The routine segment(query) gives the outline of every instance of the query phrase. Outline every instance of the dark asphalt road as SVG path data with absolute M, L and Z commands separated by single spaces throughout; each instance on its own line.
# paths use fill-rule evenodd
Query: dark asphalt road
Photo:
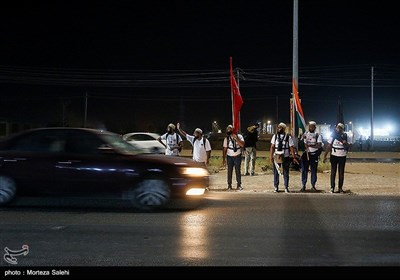
M 92 207 L 59 208 L 51 207 L 12 207 L 0 209 L 0 246 L 4 255 L 4 247 L 17 251 L 25 244 L 29 246 L 29 253 L 25 256 L 17 256 L 18 265 L 10 265 L 2 258 L 1 265 L 4 269 L 24 266 L 227 266 L 400 266 L 400 197 L 376 196 L 327 195 L 313 194 L 291 196 L 259 193 L 209 193 L 206 203 L 194 210 L 177 211 L 173 210 L 155 213 L 138 213 L 123 209 Z

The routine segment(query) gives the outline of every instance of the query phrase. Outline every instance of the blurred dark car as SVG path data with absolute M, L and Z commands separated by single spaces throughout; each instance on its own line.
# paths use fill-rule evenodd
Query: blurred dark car
M 0 206 L 12 201 L 16 197 L 111 197 L 129 201 L 133 207 L 144 210 L 150 210 L 167 206 L 173 199 L 193 200 L 197 201 L 202 199 L 209 184 L 209 174 L 207 170 L 189 159 L 181 157 L 148 154 L 144 154 L 124 140 L 119 135 L 107 131 L 79 128 L 41 128 L 23 132 L 0 141 Z

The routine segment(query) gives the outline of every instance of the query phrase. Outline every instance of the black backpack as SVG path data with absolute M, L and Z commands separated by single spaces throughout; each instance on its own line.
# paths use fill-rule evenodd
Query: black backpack
M 322 140 L 321 147 L 316 151 L 316 155 L 319 156 L 321 155 L 324 150 L 323 142 Z M 315 133 L 316 137 L 316 143 L 317 143 L 319 135 L 318 133 Z
M 206 148 L 206 139 L 203 135 L 202 140 L 203 138 L 203 146 L 205 150 Z M 193 153 L 194 147 L 194 143 L 196 140 L 196 138 L 194 138 L 192 142 L 192 155 Z
M 282 151 L 284 149 L 288 149 L 289 141 L 289 134 L 285 134 L 285 135 L 282 139 L 277 135 L 279 134 L 275 134 L 275 143 L 277 139 L 278 140 L 278 144 L 277 151 Z M 283 147 L 283 140 L 285 140 L 285 147 Z
M 203 145 L 205 149 L 206 142 L 206 138 L 202 137 L 203 139 Z M 192 144 L 194 145 L 194 143 L 196 140 L 194 137 Z
M 229 141 L 231 141 L 232 142 L 233 148 L 230 148 L 235 152 L 239 149 L 243 149 L 239 146 L 238 148 L 236 144 L 236 140 L 234 140 L 232 136 L 231 137 L 230 135 L 226 137 L 227 143 L 227 147 L 229 150 Z
M 322 144 L 321 142 L 321 147 L 315 152 L 318 157 L 321 155 L 324 150 L 323 142 Z M 317 143 L 319 135 L 317 131 L 315 134 L 316 143 Z
M 331 146 L 332 146 L 335 139 L 341 142 L 343 142 L 343 140 L 347 141 L 348 139 L 347 135 L 345 132 L 342 134 L 335 133 L 333 137 L 332 136 Z M 344 150 L 348 151 L 350 147 L 350 146 L 347 142 L 344 146 Z
M 178 146 L 179 144 L 179 134 L 175 132 L 176 136 L 176 142 Z M 168 139 L 169 134 L 167 132 L 166 135 L 166 142 L 168 143 L 167 139 Z M 182 147 L 181 147 L 178 149 L 180 153 L 182 151 Z

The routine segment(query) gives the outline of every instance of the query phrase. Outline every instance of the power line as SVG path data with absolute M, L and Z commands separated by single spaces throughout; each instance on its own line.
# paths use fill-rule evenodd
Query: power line
M 5 84 L 79 87 L 132 88 L 229 88 L 229 70 L 134 70 L 124 70 L 56 68 L 0 66 L 0 83 Z M 299 70 L 299 86 L 313 86 L 359 88 L 370 87 L 369 80 L 369 70 L 365 65 L 355 66 L 326 66 L 304 67 Z M 283 86 L 291 85 L 291 75 L 287 68 L 263 69 L 240 69 L 241 87 L 260 87 Z M 380 67 L 376 66 L 375 87 L 400 88 L 400 66 L 385 65 Z

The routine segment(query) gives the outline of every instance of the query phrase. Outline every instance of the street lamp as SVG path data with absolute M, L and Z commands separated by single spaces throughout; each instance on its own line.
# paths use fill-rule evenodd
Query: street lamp
M 214 133 L 218 133 L 219 131 L 219 129 L 217 121 L 213 121 L 212 126 L 212 132 Z
M 271 122 L 269 119 L 267 122 L 268 126 L 267 124 L 267 133 L 271 134 L 272 133 L 272 129 Z

